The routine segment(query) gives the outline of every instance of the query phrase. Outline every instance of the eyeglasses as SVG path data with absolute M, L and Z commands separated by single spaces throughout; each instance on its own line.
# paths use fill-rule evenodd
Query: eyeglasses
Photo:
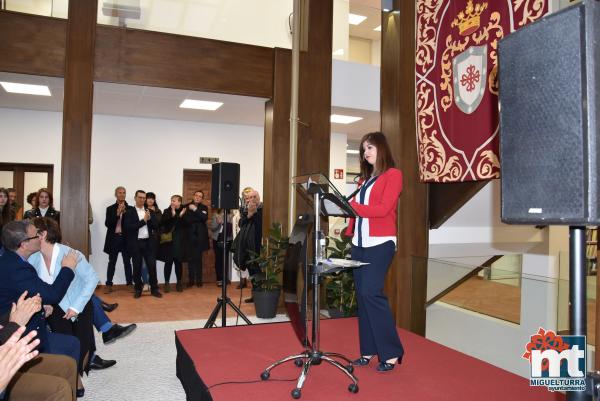
M 29 237 L 25 238 L 22 242 L 26 242 L 31 240 L 39 238 L 41 233 L 42 232 L 38 231 L 35 236 L 31 237 Z

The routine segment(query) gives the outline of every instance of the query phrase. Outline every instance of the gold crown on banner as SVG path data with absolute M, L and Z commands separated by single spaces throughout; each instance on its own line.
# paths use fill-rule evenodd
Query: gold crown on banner
M 470 34 L 478 29 L 480 25 L 480 16 L 487 7 L 488 3 L 479 3 L 474 6 L 472 0 L 468 0 L 468 2 L 465 10 L 459 12 L 457 16 L 452 22 L 451 27 L 454 27 L 458 26 L 460 35 L 465 36 Z

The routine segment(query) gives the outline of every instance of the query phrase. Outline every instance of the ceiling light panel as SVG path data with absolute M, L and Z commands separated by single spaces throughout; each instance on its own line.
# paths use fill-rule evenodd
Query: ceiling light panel
M 367 17 L 361 15 L 349 13 L 348 16 L 348 20 L 349 24 L 354 25 L 358 25 L 362 23 L 363 21 L 367 19 Z
M 0 82 L 0 84 L 4 89 L 5 91 L 10 93 L 25 94 L 43 96 L 51 96 L 51 93 L 48 87 L 49 86 L 41 85 L 23 84 L 19 83 L 7 82 Z
M 350 124 L 363 119 L 362 117 L 348 116 L 344 115 L 332 114 L 330 118 L 330 122 L 332 123 L 345 124 Z
M 220 108 L 224 104 L 221 102 L 205 101 L 199 100 L 185 99 L 180 105 L 179 107 L 182 108 L 194 109 L 203 110 L 214 111 Z

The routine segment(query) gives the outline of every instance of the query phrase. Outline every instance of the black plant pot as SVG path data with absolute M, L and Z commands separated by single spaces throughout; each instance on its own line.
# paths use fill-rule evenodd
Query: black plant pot
M 345 314 L 342 310 L 334 308 L 329 308 L 328 311 L 330 318 L 341 318 L 345 317 Z
M 278 289 L 276 290 L 270 290 L 266 291 L 262 290 L 253 290 L 252 295 L 254 302 L 256 313 L 256 317 L 266 319 L 274 318 L 276 315 L 279 298 L 280 294 L 280 290 Z

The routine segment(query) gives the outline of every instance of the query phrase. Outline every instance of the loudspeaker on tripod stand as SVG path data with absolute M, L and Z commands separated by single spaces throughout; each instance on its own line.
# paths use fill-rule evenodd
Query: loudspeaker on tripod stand
M 220 162 L 212 165 L 211 207 L 215 208 L 230 209 L 237 209 L 239 206 L 239 189 L 240 167 L 239 163 L 232 163 Z
M 499 42 L 499 70 L 501 197 L 502 221 L 507 223 L 528 224 L 598 225 L 600 221 L 600 173 L 600 142 L 597 137 L 600 133 L 600 41 L 600 1 L 588 0 L 528 25 L 509 35 Z

